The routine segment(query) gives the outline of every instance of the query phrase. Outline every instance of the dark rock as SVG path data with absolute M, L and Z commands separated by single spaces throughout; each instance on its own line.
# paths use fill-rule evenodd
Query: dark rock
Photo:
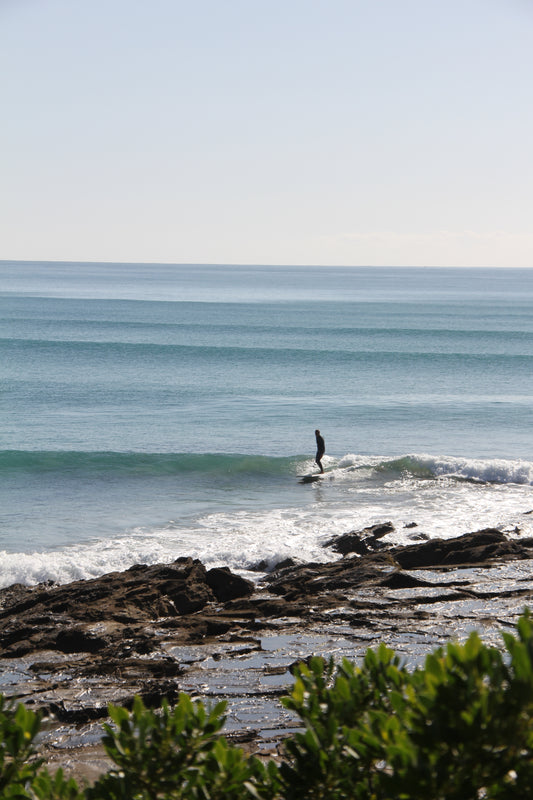
M 206 586 L 196 585 L 193 592 L 189 591 L 191 587 L 179 588 L 173 592 L 171 600 L 174 608 L 166 603 L 161 603 L 156 607 L 154 617 L 171 616 L 175 613 L 182 614 L 188 614 L 199 610 L 205 607 L 208 602 L 214 598 Z
M 91 634 L 79 628 L 71 628 L 66 630 L 60 630 L 57 635 L 55 642 L 57 649 L 64 653 L 72 653 L 85 652 L 94 653 L 99 651 L 106 647 L 108 643 L 105 639 Z
M 258 572 L 262 573 L 270 571 L 269 563 L 264 559 L 248 567 L 248 570 L 252 572 Z
M 366 539 L 362 538 L 360 533 L 352 532 L 351 533 L 347 533 L 328 541 L 325 546 L 331 547 L 332 550 L 343 555 L 343 556 L 354 553 L 358 555 L 364 555 L 371 552 Z
M 498 529 L 486 529 L 448 540 L 433 540 L 407 546 L 388 548 L 379 540 L 394 528 L 389 522 L 331 540 L 333 544 L 350 542 L 357 555 L 344 553 L 345 557 L 334 562 L 288 565 L 265 577 L 257 586 L 225 568 L 206 569 L 200 561 L 182 557 L 170 565 L 137 565 L 122 573 L 113 573 L 88 581 L 77 581 L 65 586 L 44 584 L 33 588 L 14 586 L 0 592 L 0 658 L 17 658 L 45 650 L 82 654 L 88 659 L 98 659 L 98 669 L 111 671 L 116 668 L 116 659 L 151 654 L 157 646 L 158 631 L 166 630 L 175 642 L 194 643 L 244 630 L 256 630 L 270 620 L 281 618 L 305 618 L 346 604 L 348 598 L 366 587 L 405 588 L 428 585 L 422 580 L 401 573 L 400 569 L 430 568 L 488 564 L 497 559 L 530 559 L 533 539 L 510 540 Z
M 210 570 L 209 575 L 201 561 L 182 557 L 172 564 L 136 565 L 122 573 L 112 573 L 90 580 L 78 581 L 62 586 L 43 584 L 33 588 L 17 586 L 0 592 L 0 657 L 16 657 L 44 649 L 56 649 L 65 653 L 98 653 L 109 648 L 112 656 L 115 639 L 122 641 L 124 629 L 132 629 L 139 636 L 139 626 L 146 625 L 153 621 L 175 617 L 183 618 L 202 610 L 215 601 L 223 602 L 237 597 L 248 596 L 253 592 L 253 584 L 231 573 L 229 569 Z M 110 630 L 110 635 L 97 635 L 89 629 L 96 623 Z M 140 650 L 149 646 L 146 641 L 133 645 Z M 191 621 L 183 623 L 184 630 L 191 631 Z
M 398 566 L 387 553 L 375 553 L 364 556 L 347 558 L 340 561 L 324 564 L 308 564 L 283 571 L 281 575 L 267 576 L 264 581 L 272 593 L 284 596 L 286 600 L 292 601 L 304 598 L 316 605 L 319 601 L 320 595 L 328 595 L 332 593 L 360 587 L 366 585 L 376 585 L 383 577 L 385 569 Z
M 508 540 L 500 530 L 491 528 L 466 534 L 456 538 L 446 540 L 436 539 L 420 544 L 403 547 L 394 547 L 389 551 L 392 557 L 405 569 L 425 567 L 434 567 L 463 564 L 468 565 L 483 563 L 496 558 L 530 558 L 531 556 L 523 542 L 518 543 Z
M 210 587 L 218 601 L 222 602 L 251 595 L 254 590 L 254 583 L 232 573 L 226 566 L 222 568 L 214 568 L 208 571 L 206 575 L 207 584 Z
M 276 563 L 272 571 L 277 571 L 291 567 L 295 566 L 298 563 L 294 559 L 290 558 L 286 558 Z
M 253 566 L 249 567 L 250 571 L 256 572 L 267 573 L 273 572 L 288 567 L 293 566 L 297 563 L 294 559 L 290 558 L 286 558 L 272 565 L 268 561 L 262 560 Z
M 206 628 L 206 636 L 220 636 L 231 630 L 234 626 L 233 621 L 226 618 L 212 617 L 206 618 L 204 617 Z
M 399 571 L 391 574 L 382 580 L 380 585 L 393 589 L 398 589 L 418 587 L 426 587 L 434 585 L 429 582 L 406 573 Z
M 394 526 L 391 522 L 384 522 L 386 523 L 381 523 L 365 528 L 364 532 L 376 539 L 382 538 L 389 533 L 394 532 L 395 529 Z
M 365 555 L 383 547 L 382 543 L 377 540 L 394 531 L 394 525 L 390 522 L 386 522 L 367 527 L 359 531 L 352 531 L 329 540 L 324 545 L 324 547 L 329 547 L 342 555 L 346 555 L 354 553 L 358 555 Z

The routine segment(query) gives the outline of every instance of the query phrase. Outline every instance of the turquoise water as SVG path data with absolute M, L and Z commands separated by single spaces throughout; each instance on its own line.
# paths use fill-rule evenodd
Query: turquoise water
M 86 577 L 139 561 L 152 562 L 187 555 L 245 570 L 259 560 L 290 556 L 328 558 L 320 546 L 325 536 L 391 517 L 403 539 L 402 525 L 414 516 L 428 535 L 455 535 L 485 524 L 528 524 L 523 514 L 531 504 L 533 436 L 533 270 L 233 267 L 0 262 L 0 368 L 2 396 L 0 583 Z M 313 471 L 314 428 L 319 427 L 326 439 L 328 475 L 319 484 L 301 485 L 297 477 Z

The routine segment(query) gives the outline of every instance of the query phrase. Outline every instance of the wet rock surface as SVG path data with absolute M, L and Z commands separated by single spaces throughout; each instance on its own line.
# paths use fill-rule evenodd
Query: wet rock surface
M 109 702 L 129 706 L 137 693 L 150 705 L 158 705 L 164 696 L 171 701 L 183 690 L 207 701 L 225 698 L 230 702 L 226 734 L 260 752 L 273 749 L 296 722 L 278 703 L 290 684 L 293 664 L 313 654 L 357 659 L 381 640 L 398 651 L 410 666 L 419 665 L 430 650 L 452 638 L 463 638 L 476 628 L 486 640 L 499 645 L 501 630 L 511 628 L 533 596 L 533 540 L 489 528 L 448 540 L 429 540 L 402 547 L 388 545 L 385 537 L 395 529 L 388 522 L 328 541 L 325 546 L 342 557 L 332 562 L 283 566 L 254 584 L 225 568 L 208 570 L 196 559 L 179 559 L 170 565 L 136 566 L 124 572 L 61 586 L 45 584 L 30 588 L 16 585 L 0 591 L 0 690 L 45 713 L 42 744 L 51 765 L 58 762 L 90 777 L 107 766 L 98 745 Z

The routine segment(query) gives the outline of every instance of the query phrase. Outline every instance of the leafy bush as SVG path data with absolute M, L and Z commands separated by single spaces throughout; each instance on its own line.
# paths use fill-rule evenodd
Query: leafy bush
M 40 715 L 25 708 L 23 704 L 17 704 L 0 694 L 0 799 L 39 798 L 39 800 L 77 800 L 82 797 L 74 780 L 65 780 L 61 769 L 53 777 L 44 769 L 40 769 L 44 760 L 37 757 L 34 740 L 40 728 L 41 719 Z
M 35 759 L 35 752 L 33 746 L 33 740 L 39 729 L 40 719 L 38 715 L 26 709 L 21 703 L 15 708 L 13 701 L 8 701 L 0 694 L 0 797 L 19 797 L 24 790 L 25 783 L 34 777 L 41 762 Z
M 140 800 L 158 800 L 162 798 L 203 798 L 237 800 L 249 797 L 249 782 L 263 771 L 262 765 L 254 759 L 247 759 L 241 749 L 229 746 L 223 737 L 217 736 L 224 724 L 225 702 L 220 703 L 208 712 L 200 701 L 195 703 L 185 694 L 181 694 L 177 705 L 172 711 L 165 701 L 160 711 L 147 710 L 140 699 L 136 697 L 131 713 L 120 707 L 111 706 L 109 710 L 114 726 L 105 725 L 104 748 L 117 767 L 101 778 L 87 793 L 89 800 L 134 798 Z
M 280 765 L 285 798 L 391 798 L 465 800 L 469 798 L 510 798 L 533 796 L 533 631 L 528 613 L 518 622 L 518 638 L 504 634 L 506 653 L 483 645 L 476 633 L 472 633 L 464 645 L 451 643 L 427 656 L 424 668 L 409 674 L 392 651 L 381 645 L 376 651 L 368 650 L 361 669 L 344 660 L 332 679 L 333 665 L 316 659 L 299 669 L 293 693 L 282 702 L 300 716 L 306 728 L 285 743 L 289 759 Z
M 284 742 L 285 757 L 265 764 L 228 743 L 221 734 L 226 704 L 220 703 L 209 710 L 183 693 L 174 709 L 164 702 L 160 710 L 148 710 L 137 697 L 132 710 L 110 706 L 111 724 L 105 725 L 103 744 L 115 766 L 92 785 L 80 788 L 73 779 L 66 780 L 61 770 L 50 776 L 35 752 L 34 739 L 40 725 L 40 716 L 0 697 L 0 797 L 40 800 L 287 800 L 445 800 L 503 800 L 533 796 L 533 627 L 527 611 L 517 624 L 517 636 L 504 633 L 504 652 L 484 645 L 474 632 L 464 644 L 451 643 L 427 656 L 424 667 L 409 672 L 394 653 L 383 645 L 367 652 L 361 667 L 345 660 L 339 665 L 316 658 L 298 667 L 292 693 L 281 702 L 299 716 L 303 728 Z

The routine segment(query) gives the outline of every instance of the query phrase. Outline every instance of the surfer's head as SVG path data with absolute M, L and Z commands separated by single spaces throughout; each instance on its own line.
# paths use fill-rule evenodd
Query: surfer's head
M 317 428 L 315 431 L 315 435 L 319 435 L 320 433 L 320 432 Z

